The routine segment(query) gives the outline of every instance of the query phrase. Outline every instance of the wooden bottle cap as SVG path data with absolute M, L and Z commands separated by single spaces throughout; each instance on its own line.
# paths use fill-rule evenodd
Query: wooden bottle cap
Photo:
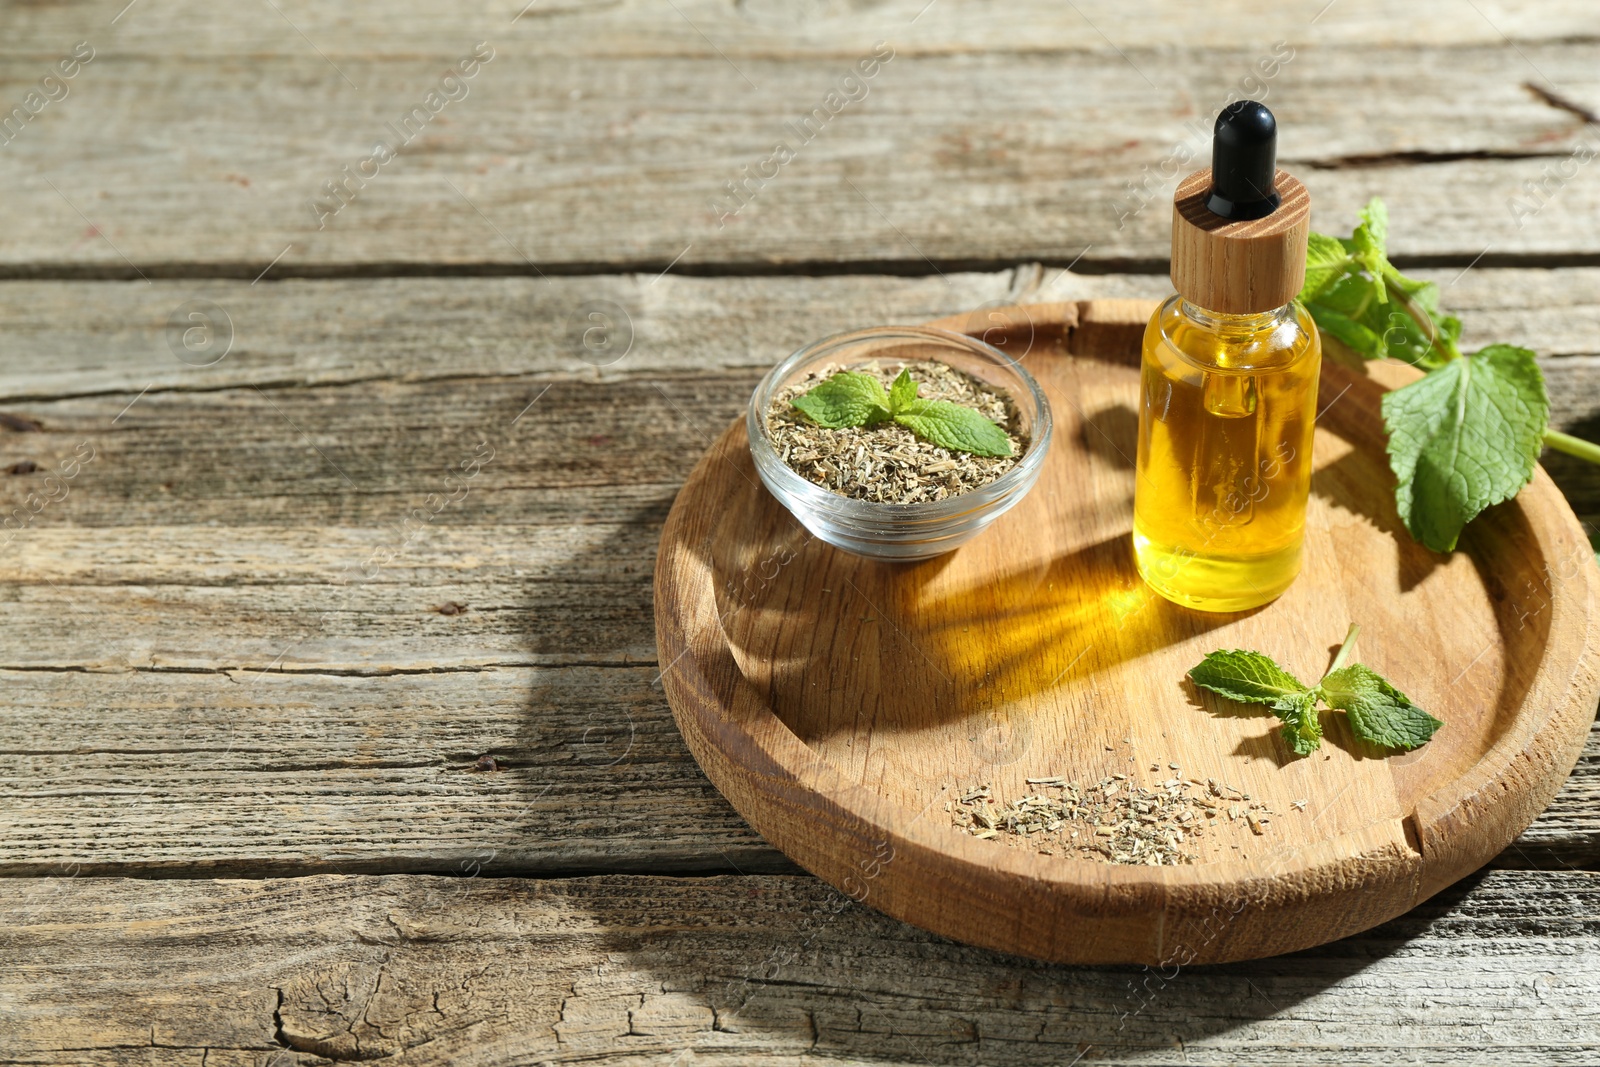
M 1276 170 L 1275 187 L 1280 198 L 1278 207 L 1262 218 L 1235 221 L 1219 216 L 1206 206 L 1212 186 L 1212 170 L 1208 168 L 1192 173 L 1180 183 L 1175 193 L 1172 244 L 1171 278 L 1176 290 L 1187 300 L 1205 310 L 1227 314 L 1262 313 L 1282 306 L 1295 299 L 1304 282 L 1309 226 L 1310 197 L 1303 185 L 1285 170 Z

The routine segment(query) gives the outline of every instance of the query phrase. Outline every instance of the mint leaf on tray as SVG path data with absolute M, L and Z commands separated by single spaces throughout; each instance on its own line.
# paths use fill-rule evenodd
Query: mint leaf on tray
M 1197 684 L 1236 701 L 1274 705 L 1309 689 L 1263 653 L 1243 650 L 1214 651 L 1188 673 Z
M 1399 749 L 1411 749 L 1426 743 L 1442 723 L 1417 706 L 1374 671 L 1362 664 L 1350 664 L 1326 675 L 1320 685 L 1323 697 L 1331 708 L 1344 710 L 1357 737 L 1381 746 Z
M 1287 746 L 1297 755 L 1306 756 L 1320 747 L 1323 732 L 1316 703 L 1325 702 L 1331 710 L 1344 710 L 1356 739 L 1381 747 L 1406 751 L 1423 745 L 1443 725 L 1370 668 L 1360 664 L 1343 665 L 1360 629 L 1352 625 L 1330 668 L 1316 686 L 1306 686 L 1263 653 L 1245 650 L 1227 650 L 1210 653 L 1187 674 L 1199 686 L 1239 702 L 1269 705 L 1283 723 L 1282 734 Z

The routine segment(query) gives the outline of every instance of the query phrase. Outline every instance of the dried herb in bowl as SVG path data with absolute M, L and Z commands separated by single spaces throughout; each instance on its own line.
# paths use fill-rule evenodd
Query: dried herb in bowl
M 938 361 L 915 361 L 885 365 L 875 362 L 848 367 L 826 366 L 778 392 L 767 411 L 767 427 L 772 446 L 784 463 L 806 480 L 847 498 L 902 505 L 942 500 L 989 484 L 1015 466 L 1029 447 L 1014 400 L 1004 391 Z

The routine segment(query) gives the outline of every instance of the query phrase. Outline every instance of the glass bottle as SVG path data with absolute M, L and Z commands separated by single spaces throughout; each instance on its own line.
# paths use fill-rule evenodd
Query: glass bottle
M 1134 524 L 1135 557 L 1143 579 L 1169 600 L 1205 611 L 1238 611 L 1268 603 L 1287 589 L 1299 571 L 1309 485 L 1321 341 L 1307 312 L 1295 302 L 1266 312 L 1233 315 L 1209 312 L 1175 294 L 1160 307 L 1147 328 L 1143 345 Z
M 1178 186 L 1174 215 L 1173 280 L 1179 292 L 1156 310 L 1143 341 L 1133 546 L 1139 573 L 1153 590 L 1176 603 L 1206 611 L 1241 611 L 1268 603 L 1286 590 L 1299 572 L 1311 472 L 1321 347 L 1315 324 L 1294 298 L 1303 281 L 1310 201 L 1300 183 L 1275 167 L 1276 125 L 1266 107 L 1246 100 L 1227 109 L 1218 118 L 1212 168 L 1192 175 Z

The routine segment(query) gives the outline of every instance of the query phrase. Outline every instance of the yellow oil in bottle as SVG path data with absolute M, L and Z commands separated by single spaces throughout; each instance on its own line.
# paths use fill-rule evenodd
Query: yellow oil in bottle
M 1310 476 L 1321 349 L 1316 327 L 1298 303 L 1260 314 L 1224 315 L 1203 311 L 1176 294 L 1160 307 L 1147 327 L 1143 344 L 1133 546 L 1139 572 L 1152 589 L 1176 603 L 1206 611 L 1240 611 L 1265 604 L 1285 592 L 1299 571 Z

